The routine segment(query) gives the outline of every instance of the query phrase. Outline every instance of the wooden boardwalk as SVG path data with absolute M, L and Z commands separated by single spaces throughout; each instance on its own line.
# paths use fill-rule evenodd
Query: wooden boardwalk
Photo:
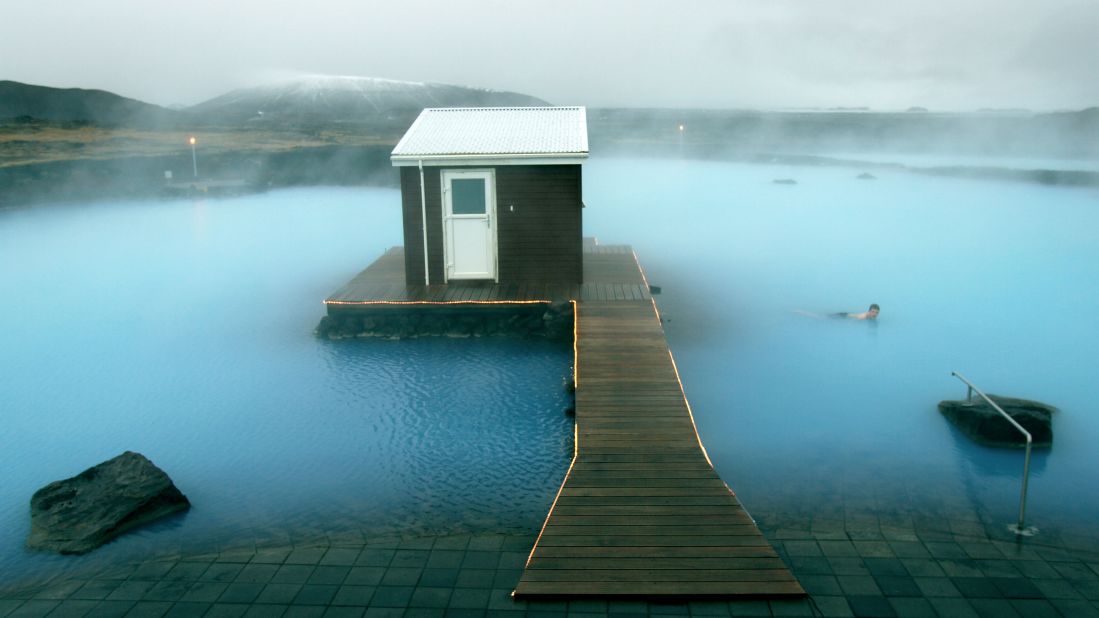
M 515 591 L 516 597 L 652 597 L 677 598 L 762 596 L 802 596 L 806 594 L 725 483 L 717 476 L 700 441 L 652 299 L 609 299 L 582 299 L 576 309 L 576 449 L 573 461 Z M 647 287 L 631 250 L 628 261 L 616 260 L 601 276 L 629 285 L 638 279 Z
M 588 243 L 584 253 L 584 283 L 578 286 L 475 284 L 440 286 L 404 285 L 403 250 L 394 248 L 327 300 L 330 310 L 345 305 L 380 303 L 480 303 L 576 300 L 575 364 L 576 394 L 576 448 L 573 460 L 515 590 L 516 598 L 628 597 L 677 599 L 804 596 L 803 590 L 728 487 L 716 474 L 699 438 L 648 285 L 629 246 L 601 246 Z
M 650 298 L 648 289 L 637 270 L 632 252 L 627 246 L 605 246 L 586 244 L 584 251 L 584 285 L 548 284 L 497 284 L 489 282 L 453 282 L 447 285 L 406 285 L 404 270 L 404 250 L 402 246 L 390 249 L 348 283 L 326 298 L 325 303 L 332 306 L 398 303 L 479 303 L 544 301 L 551 302 L 564 302 L 574 300 L 645 300 Z

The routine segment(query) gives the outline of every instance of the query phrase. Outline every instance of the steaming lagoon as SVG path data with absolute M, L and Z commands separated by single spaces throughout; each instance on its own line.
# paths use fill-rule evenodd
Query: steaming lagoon
M 6 289 L 0 311 L 9 332 L 0 355 L 6 446 L 1 455 L 7 481 L 0 488 L 0 581 L 114 559 L 143 558 L 168 546 L 226 547 L 238 542 L 273 543 L 348 531 L 537 529 L 567 468 L 572 434 L 561 383 L 570 372 L 571 351 L 548 342 L 501 339 L 327 342 L 312 337 L 324 296 L 400 239 L 399 198 L 396 190 L 301 189 L 225 200 L 80 204 L 0 212 L 0 269 Z M 880 172 L 874 181 L 857 181 L 858 169 L 773 166 L 678 160 L 592 159 L 585 174 L 585 235 L 634 246 L 651 282 L 664 288 L 657 300 L 702 438 L 719 472 L 765 528 L 926 527 L 993 535 L 1015 517 L 1021 454 L 978 447 L 953 430 L 934 410 L 938 400 L 965 396 L 950 370 L 962 371 L 988 392 L 1041 399 L 1059 407 L 1052 451 L 1036 452 L 1028 517 L 1049 545 L 1096 541 L 1089 524 L 1098 518 L 1096 392 L 1088 386 L 1090 351 L 1098 348 L 1098 198 L 1094 191 Z M 84 558 L 52 557 L 22 551 L 30 493 L 127 449 L 143 452 L 168 472 L 196 506 L 188 514 L 121 539 Z M 862 311 L 871 301 L 883 305 L 878 323 L 812 319 L 798 312 Z M 797 178 L 798 185 L 774 185 L 773 178 Z

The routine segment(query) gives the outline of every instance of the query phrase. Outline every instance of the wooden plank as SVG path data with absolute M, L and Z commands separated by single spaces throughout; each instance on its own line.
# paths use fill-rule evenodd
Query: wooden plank
M 613 582 L 583 581 L 569 582 L 566 586 L 559 582 L 529 582 L 522 579 L 514 592 L 517 598 L 560 597 L 562 589 L 568 589 L 571 597 L 671 598 L 679 599 L 722 597 L 804 597 L 805 593 L 795 581 L 753 582 L 742 581 L 738 582 Z
M 563 558 L 573 557 L 583 559 L 591 558 L 610 559 L 620 558 L 626 560 L 639 559 L 686 558 L 728 558 L 751 557 L 774 557 L 778 555 L 771 546 L 765 545 L 717 546 L 662 546 L 613 547 L 571 546 L 546 546 L 541 548 L 536 559 Z
M 528 567 L 523 578 L 526 582 L 581 582 L 585 581 L 612 582 L 761 582 L 794 581 L 793 575 L 785 568 L 767 568 L 751 570 L 739 569 L 559 569 L 540 569 Z

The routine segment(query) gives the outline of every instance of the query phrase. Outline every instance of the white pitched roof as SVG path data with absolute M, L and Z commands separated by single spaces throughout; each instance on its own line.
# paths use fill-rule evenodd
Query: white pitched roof
M 514 108 L 432 108 L 424 109 L 391 153 L 394 165 L 416 165 L 419 161 L 436 164 L 521 163 L 579 163 L 588 156 L 586 109 L 582 107 L 520 107 Z

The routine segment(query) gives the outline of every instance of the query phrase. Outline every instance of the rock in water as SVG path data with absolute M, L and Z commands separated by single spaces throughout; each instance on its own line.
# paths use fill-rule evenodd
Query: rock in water
M 141 454 L 128 451 L 121 455 L 91 468 L 72 478 L 51 483 L 35 492 L 31 499 L 31 531 L 27 541 L 28 548 L 56 551 L 63 554 L 81 554 L 89 552 L 124 532 L 174 513 L 190 508 L 190 503 L 166 474 Z
M 1025 437 L 984 400 L 976 396 L 972 401 L 964 400 L 945 400 L 938 404 L 939 411 L 965 434 L 975 441 L 989 446 L 1008 447 L 1025 447 Z M 1036 447 L 1050 447 L 1052 443 L 1052 414 L 1057 409 L 1041 402 L 1015 398 L 989 395 L 1002 409 L 1032 435 L 1032 445 Z

